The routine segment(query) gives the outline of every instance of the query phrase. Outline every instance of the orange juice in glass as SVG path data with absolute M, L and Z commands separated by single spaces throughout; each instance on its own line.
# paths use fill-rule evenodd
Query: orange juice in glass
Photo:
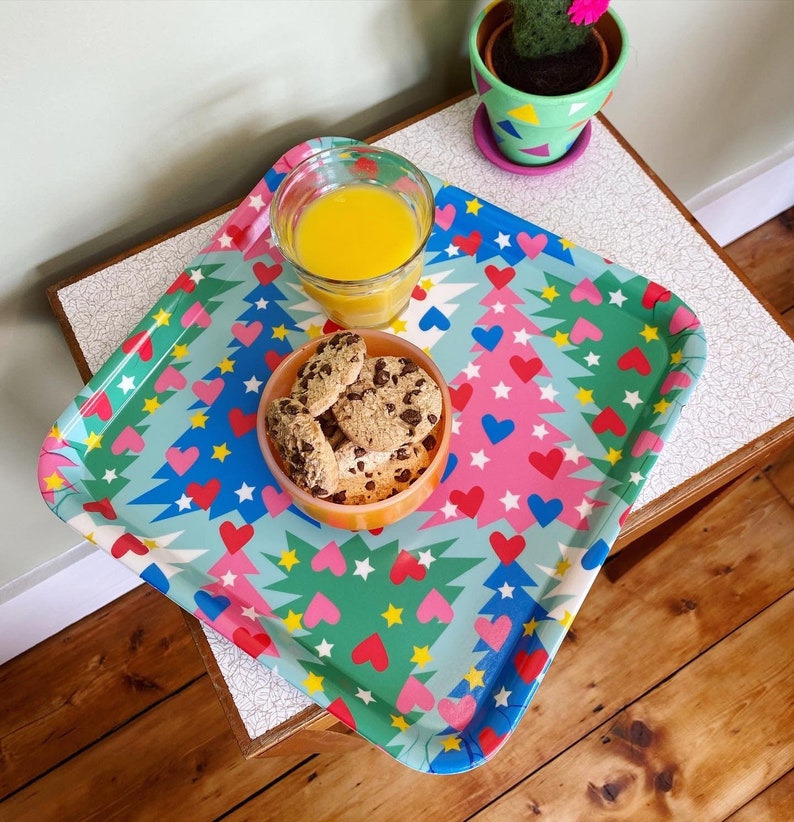
M 434 220 L 434 198 L 426 178 L 411 162 L 392 152 L 370 146 L 356 145 L 322 150 L 295 167 L 281 183 L 270 206 L 272 237 L 294 269 L 308 295 L 317 301 L 333 321 L 347 328 L 385 327 L 407 304 L 422 270 L 424 250 Z

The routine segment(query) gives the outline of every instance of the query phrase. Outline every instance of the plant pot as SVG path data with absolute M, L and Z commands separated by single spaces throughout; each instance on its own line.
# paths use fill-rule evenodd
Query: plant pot
M 499 165 L 532 168 L 539 172 L 564 165 L 566 154 L 580 148 L 585 125 L 608 102 L 626 62 L 628 54 L 628 37 L 624 24 L 613 10 L 607 11 L 594 26 L 603 41 L 608 55 L 607 69 L 603 77 L 581 91 L 555 96 L 531 94 L 513 88 L 502 81 L 489 69 L 484 60 L 486 44 L 496 29 L 510 19 L 509 5 L 503 0 L 497 0 L 481 12 L 470 30 L 469 48 L 472 82 L 486 110 L 490 132 L 487 136 L 507 162 Z M 482 146 L 482 133 L 477 141 Z

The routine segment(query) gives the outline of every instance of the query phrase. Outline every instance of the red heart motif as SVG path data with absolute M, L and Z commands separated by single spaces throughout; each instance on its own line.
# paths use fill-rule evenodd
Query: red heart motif
M 233 554 L 240 550 L 254 536 L 254 529 L 252 525 L 248 523 L 238 527 L 233 522 L 226 520 L 219 527 L 219 533 L 224 544 L 229 552 Z
M 379 634 L 375 632 L 363 640 L 352 650 L 351 655 L 352 660 L 355 664 L 360 665 L 369 662 L 377 672 L 382 672 L 388 668 L 389 662 L 387 651 Z
M 106 519 L 111 520 L 117 519 L 117 515 L 109 499 L 106 497 L 102 499 L 85 503 L 83 505 L 83 510 L 90 513 L 98 513 Z
M 256 427 L 256 412 L 246 414 L 239 408 L 234 408 L 229 411 L 228 416 L 230 425 L 235 436 L 239 438 L 245 435 Z
M 646 288 L 641 301 L 644 308 L 649 310 L 653 308 L 657 302 L 667 302 L 671 297 L 671 292 L 655 282 L 650 281 Z
M 515 276 L 516 273 L 514 267 L 506 267 L 501 269 L 493 265 L 487 265 L 484 270 L 487 277 L 495 288 L 500 289 L 507 285 Z
M 234 244 L 238 249 L 242 250 L 248 245 L 251 232 L 251 228 L 250 225 L 239 227 L 234 225 L 230 225 L 225 228 L 224 233 L 231 238 Z
M 517 534 L 509 538 L 499 531 L 495 531 L 490 534 L 489 540 L 492 547 L 497 556 L 504 565 L 510 565 L 523 551 L 526 546 L 525 538 L 521 535 Z
M 461 411 L 465 408 L 473 393 L 473 389 L 471 383 L 464 383 L 458 387 L 449 386 L 450 398 L 453 406 L 456 410 Z
M 264 354 L 264 360 L 265 362 L 272 372 L 288 355 L 288 353 L 279 353 L 274 350 L 270 350 Z
M 482 241 L 482 236 L 479 231 L 474 230 L 466 236 L 460 235 L 455 235 L 452 239 L 452 243 L 467 255 L 474 256 L 479 248 Z
M 639 347 L 635 347 L 625 352 L 618 360 L 617 363 L 620 369 L 626 371 L 634 369 L 642 376 L 646 376 L 651 373 L 651 366 L 645 355 Z
M 553 480 L 557 474 L 562 464 L 564 457 L 564 452 L 558 448 L 553 448 L 545 454 L 535 451 L 531 452 L 528 457 L 530 464 L 546 477 Z
M 136 537 L 130 533 L 126 532 L 116 539 L 112 546 L 111 551 L 112 556 L 116 558 L 120 558 L 129 552 L 143 556 L 148 553 L 148 548 Z
M 487 726 L 479 732 L 477 739 L 484 756 L 488 758 L 500 748 L 507 738 L 508 734 L 497 735 L 496 731 L 491 726 Z
M 424 565 L 420 564 L 418 560 L 414 555 L 403 549 L 401 549 L 396 558 L 390 571 L 390 579 L 393 584 L 400 585 L 409 577 L 417 581 L 421 581 L 426 575 L 427 569 Z
M 347 704 L 343 701 L 341 697 L 337 697 L 324 709 L 330 713 L 343 723 L 355 730 L 357 726 L 354 718 Z
M 624 525 L 626 520 L 631 512 L 633 506 L 628 506 L 620 516 L 619 519 L 619 524 L 621 527 Z
M 153 352 L 153 348 L 150 336 L 147 331 L 141 331 L 128 338 L 122 343 L 121 348 L 124 353 L 130 355 L 133 353 L 137 353 L 142 361 L 146 362 L 151 359 Z
M 190 294 L 195 289 L 196 285 L 195 281 L 186 272 L 182 271 L 166 290 L 166 294 L 174 294 L 178 289 Z
M 239 648 L 252 657 L 256 658 L 265 651 L 272 642 L 268 634 L 264 632 L 252 634 L 245 628 L 240 627 L 235 629 L 232 636 L 233 641 Z
M 428 295 L 426 291 L 418 284 L 414 288 L 412 292 L 412 298 L 418 301 L 422 301 L 426 299 Z
M 213 478 L 203 485 L 197 482 L 189 483 L 186 489 L 186 494 L 200 507 L 205 510 L 209 509 L 220 490 L 221 484 L 217 478 Z
M 252 268 L 254 274 L 262 286 L 267 286 L 278 278 L 282 272 L 282 265 L 279 263 L 269 266 L 260 261 L 254 264 Z
M 450 494 L 450 501 L 463 513 L 470 518 L 474 519 L 484 499 L 484 490 L 479 486 L 475 486 L 466 492 L 455 489 Z
M 616 436 L 620 437 L 626 434 L 627 428 L 625 423 L 615 410 L 608 405 L 593 419 L 591 426 L 596 434 L 602 434 L 610 430 Z
M 524 651 L 520 650 L 515 654 L 514 663 L 518 674 L 525 683 L 529 684 L 539 676 L 548 660 L 548 653 L 543 649 L 537 649 L 528 654 Z
M 366 176 L 375 176 L 378 171 L 378 165 L 376 161 L 370 157 L 362 156 L 357 158 L 352 167 L 353 172 L 359 174 Z
M 327 319 L 323 326 L 323 333 L 328 334 L 333 333 L 342 329 L 342 327 L 330 319 Z
M 80 408 L 80 414 L 85 418 L 89 417 L 95 414 L 103 421 L 107 421 L 112 417 L 113 411 L 109 400 L 104 391 L 98 391 L 85 401 Z
M 524 383 L 528 383 L 533 377 L 539 373 L 543 365 L 542 360 L 536 357 L 525 359 L 518 355 L 513 355 L 509 361 L 510 365 L 516 374 Z

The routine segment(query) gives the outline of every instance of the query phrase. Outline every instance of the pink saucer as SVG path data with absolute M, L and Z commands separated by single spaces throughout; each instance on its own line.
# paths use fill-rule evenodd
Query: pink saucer
M 570 165 L 581 156 L 589 144 L 592 130 L 589 119 L 567 153 L 557 160 L 544 165 L 526 166 L 515 163 L 506 158 L 499 150 L 490 125 L 484 103 L 480 103 L 473 119 L 473 135 L 476 143 L 483 154 L 488 160 L 501 169 L 514 173 L 529 176 L 539 176 L 560 170 Z

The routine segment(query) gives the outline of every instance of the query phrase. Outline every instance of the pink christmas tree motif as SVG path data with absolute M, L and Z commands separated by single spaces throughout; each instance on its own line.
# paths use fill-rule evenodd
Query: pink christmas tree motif
M 518 534 L 537 521 L 543 527 L 557 519 L 574 529 L 585 529 L 600 481 L 579 476 L 590 463 L 567 434 L 549 420 L 558 414 L 562 422 L 564 409 L 554 398 L 568 378 L 559 372 L 551 375 L 543 359 L 556 344 L 518 308 L 525 300 L 505 286 L 494 289 L 480 302 L 488 308 L 472 331 L 475 355 L 471 363 L 451 382 L 452 403 L 458 413 L 454 421 L 451 448 L 453 468 L 422 509 L 435 511 L 424 528 L 469 517 L 476 520 L 480 529 L 504 518 Z

